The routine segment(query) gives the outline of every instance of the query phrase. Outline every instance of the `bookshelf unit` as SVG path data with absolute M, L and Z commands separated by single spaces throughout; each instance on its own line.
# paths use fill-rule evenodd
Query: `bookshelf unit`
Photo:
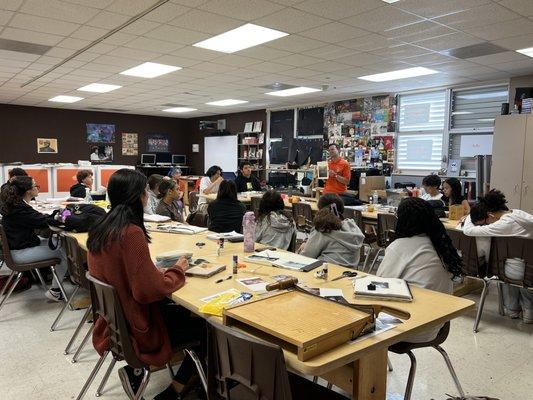
M 239 164 L 243 161 L 249 161 L 252 166 L 252 173 L 257 174 L 259 179 L 265 179 L 265 167 L 264 169 L 265 161 L 265 134 L 262 132 L 238 132 L 238 158 Z

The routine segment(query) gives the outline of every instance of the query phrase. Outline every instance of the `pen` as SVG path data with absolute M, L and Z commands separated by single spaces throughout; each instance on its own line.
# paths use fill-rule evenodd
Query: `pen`
M 227 278 L 222 278 L 214 282 L 217 283 L 215 284 L 221 283 L 226 280 L 228 280 L 232 278 L 231 274 L 230 276 L 226 277 Z

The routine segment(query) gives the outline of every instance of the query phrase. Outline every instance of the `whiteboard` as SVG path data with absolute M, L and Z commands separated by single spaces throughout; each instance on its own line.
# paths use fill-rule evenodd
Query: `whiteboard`
M 460 157 L 474 157 L 478 155 L 492 155 L 492 151 L 493 135 L 462 135 L 460 145 Z
M 224 172 L 234 172 L 238 170 L 238 135 L 232 135 L 230 136 L 213 136 L 205 137 L 204 142 L 204 164 L 205 170 L 214 165 L 220 166 Z

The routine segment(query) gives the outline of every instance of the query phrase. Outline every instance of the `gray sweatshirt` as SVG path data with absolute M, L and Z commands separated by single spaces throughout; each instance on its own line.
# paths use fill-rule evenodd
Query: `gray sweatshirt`
M 341 230 L 336 230 L 329 233 L 323 233 L 313 229 L 310 234 L 307 242 L 301 254 L 305 256 L 344 266 L 353 268 L 357 268 L 359 262 L 360 250 L 364 240 L 363 234 L 353 219 L 346 219 L 342 221 Z
M 288 249 L 293 235 L 295 231 L 295 223 L 282 213 L 273 211 L 267 216 L 262 219 L 262 221 L 257 224 L 255 233 L 256 239 L 255 237 L 256 242 L 275 247 L 284 249 Z

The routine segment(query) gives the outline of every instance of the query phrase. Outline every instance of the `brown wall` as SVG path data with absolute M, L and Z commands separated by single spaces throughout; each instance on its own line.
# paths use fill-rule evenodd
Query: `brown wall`
M 210 167 L 204 164 L 204 137 L 211 134 L 215 131 L 199 131 L 199 123 L 201 120 L 216 121 L 219 119 L 226 119 L 226 131 L 235 134 L 243 131 L 246 122 L 262 121 L 263 132 L 266 132 L 266 110 L 262 109 L 246 112 L 227 114 L 223 114 L 190 119 L 186 120 L 186 130 L 189 134 L 186 136 L 188 149 L 187 154 L 187 162 L 197 174 L 202 174 Z M 199 144 L 200 149 L 199 153 L 192 153 L 192 144 Z M 224 152 L 224 149 L 219 150 Z
M 146 152 L 146 135 L 152 133 L 165 133 L 169 135 L 172 154 L 187 154 L 190 149 L 185 138 L 190 135 L 185 130 L 185 119 L 124 114 L 19 106 L 0 104 L 0 163 L 16 162 L 20 161 L 24 163 L 46 163 L 71 162 L 75 163 L 79 160 L 89 160 L 90 146 L 86 141 L 86 123 L 116 124 L 116 142 L 114 146 L 114 157 L 113 164 L 134 165 L 139 162 L 141 153 Z M 122 156 L 121 152 L 122 148 L 121 137 L 122 132 L 139 133 L 139 156 Z M 59 154 L 37 154 L 36 138 L 57 138 Z

